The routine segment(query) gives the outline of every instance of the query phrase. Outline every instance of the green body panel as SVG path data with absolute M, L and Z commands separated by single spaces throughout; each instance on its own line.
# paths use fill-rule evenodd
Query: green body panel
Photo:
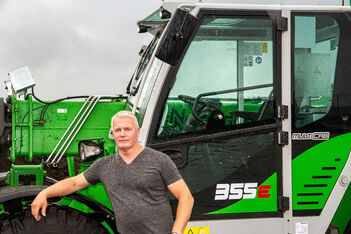
M 43 108 L 35 109 L 45 105 L 38 102 L 33 102 L 29 99 L 24 101 L 13 100 L 13 112 L 12 116 L 13 132 L 12 138 L 13 142 L 13 146 L 11 150 L 11 158 L 13 162 L 16 155 L 25 156 L 31 155 L 36 156 L 49 155 L 61 138 L 84 103 L 80 102 L 67 101 L 49 105 L 43 118 L 41 118 Z M 78 143 L 83 140 L 99 139 L 104 142 L 105 153 L 113 151 L 110 147 L 113 147 L 113 140 L 108 139 L 108 134 L 110 127 L 111 117 L 117 112 L 124 109 L 126 102 L 114 101 L 100 101 L 95 107 L 64 155 L 78 155 Z M 33 111 L 28 112 L 31 105 L 33 106 Z M 20 142 L 22 138 L 22 147 L 20 147 Z
M 74 165 L 74 156 L 69 156 L 65 159 L 67 160 L 67 165 L 68 169 L 69 177 L 72 177 L 76 175 L 76 173 Z
M 262 212 L 276 212 L 277 210 L 277 203 L 278 205 L 277 196 L 277 173 L 275 173 L 270 177 L 263 183 L 260 185 L 271 185 L 271 189 L 269 191 L 270 197 L 268 198 L 258 198 L 257 195 L 258 188 L 257 187 L 256 193 L 256 197 L 253 199 L 242 199 L 231 205 L 227 207 L 220 210 L 214 212 L 208 213 L 206 214 L 226 214 L 239 213 Z
M 292 163 L 293 206 L 293 210 L 318 210 L 323 208 L 350 154 L 351 138 L 351 132 L 331 139 L 323 142 L 307 150 L 294 159 Z M 311 187 L 316 185 L 321 185 L 318 187 Z
M 19 185 L 20 177 L 22 175 L 34 175 L 35 179 L 36 185 L 43 185 L 44 179 L 46 175 L 46 173 L 43 169 L 43 165 L 42 164 L 38 165 L 16 165 L 12 164 L 12 166 L 10 170 L 7 174 L 7 178 L 6 183 L 10 184 L 11 187 L 15 187 Z
M 349 222 L 350 222 L 351 218 L 351 186 L 349 185 L 347 190 L 335 214 L 331 222 L 333 225 L 339 228 L 340 233 L 344 233 L 346 227 Z
M 69 197 L 64 197 L 58 202 L 55 203 L 63 206 L 67 206 L 81 211 L 85 213 L 89 213 L 94 211 L 91 209 L 86 205 L 73 199 Z

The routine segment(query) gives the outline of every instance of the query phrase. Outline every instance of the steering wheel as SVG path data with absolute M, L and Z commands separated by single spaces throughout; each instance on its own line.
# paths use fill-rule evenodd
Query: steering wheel
M 212 110 L 216 110 L 221 111 L 219 107 L 216 105 L 210 102 L 206 102 L 202 100 L 198 100 L 198 101 L 195 106 L 195 102 L 196 98 L 186 95 L 180 95 L 179 94 L 178 99 L 183 101 L 184 102 L 189 105 L 189 106 L 192 110 L 194 118 L 200 122 L 203 122 L 202 118 L 210 111 Z

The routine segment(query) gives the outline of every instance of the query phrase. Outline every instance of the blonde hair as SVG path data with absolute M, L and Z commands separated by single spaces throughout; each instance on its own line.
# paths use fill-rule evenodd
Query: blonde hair
M 112 117 L 111 122 L 111 131 L 113 128 L 113 122 L 115 118 L 120 118 L 127 117 L 133 119 L 134 123 L 136 128 L 140 128 L 139 125 L 138 121 L 136 117 L 132 112 L 128 111 L 120 111 L 118 112 Z

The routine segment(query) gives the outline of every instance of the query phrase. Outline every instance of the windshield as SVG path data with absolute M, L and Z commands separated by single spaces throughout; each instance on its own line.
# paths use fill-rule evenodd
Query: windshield
M 130 94 L 128 98 L 127 103 L 128 107 L 131 108 L 134 106 L 136 99 L 136 95 L 139 89 L 145 69 L 149 63 L 154 50 L 157 44 L 160 37 L 160 33 L 157 33 L 146 49 L 141 58 L 134 73 L 130 82 L 127 88 L 127 93 L 129 93 Z

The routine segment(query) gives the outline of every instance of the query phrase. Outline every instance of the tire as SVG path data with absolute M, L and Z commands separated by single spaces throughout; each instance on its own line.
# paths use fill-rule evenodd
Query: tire
M 48 206 L 47 211 L 46 217 L 42 217 L 38 223 L 32 215 L 30 208 L 24 209 L 24 211 L 18 214 L 14 217 L 10 219 L 6 219 L 1 222 L 0 227 L 0 233 L 5 234 L 30 234 L 34 233 L 53 234 L 71 234 L 93 233 L 91 234 L 109 233 L 100 223 L 81 212 L 70 208 L 65 207 L 53 206 Z

